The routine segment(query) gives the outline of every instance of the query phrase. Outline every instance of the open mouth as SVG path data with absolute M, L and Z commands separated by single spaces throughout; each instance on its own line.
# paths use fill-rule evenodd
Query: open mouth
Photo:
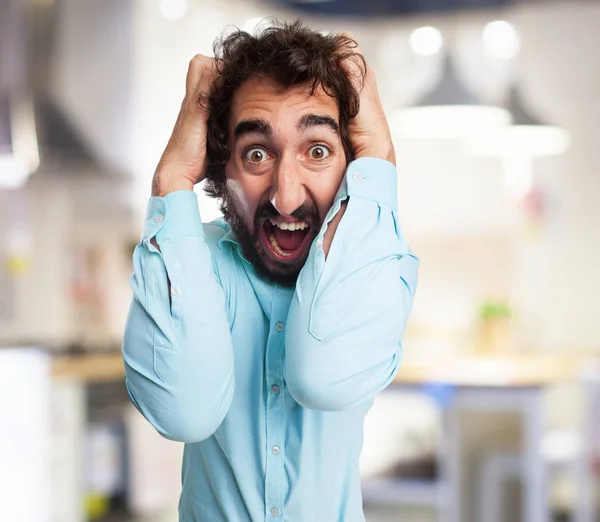
M 305 253 L 310 245 L 311 229 L 309 223 L 302 221 L 298 221 L 290 223 L 276 220 L 277 219 L 266 219 L 261 228 L 261 240 L 268 255 L 275 261 L 285 263 L 293 263 L 300 259 Z

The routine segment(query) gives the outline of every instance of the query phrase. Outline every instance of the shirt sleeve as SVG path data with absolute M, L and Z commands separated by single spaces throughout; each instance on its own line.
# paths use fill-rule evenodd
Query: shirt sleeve
M 350 408 L 372 398 L 392 381 L 400 365 L 402 338 L 412 305 L 417 283 L 418 260 L 410 251 L 400 228 L 397 212 L 397 173 L 392 163 L 376 158 L 361 158 L 349 164 L 344 180 L 299 276 L 289 313 L 286 331 L 286 380 L 290 392 L 297 402 L 307 408 L 323 410 L 338 410 Z M 329 223 L 339 210 L 344 200 L 348 200 L 347 207 L 338 227 L 326 259 L 322 246 L 323 237 Z
M 225 295 L 205 237 L 196 195 L 190 191 L 178 191 L 161 198 L 151 198 L 141 242 L 133 252 L 134 273 L 131 279 L 133 297 L 126 325 L 122 350 L 125 364 L 127 389 L 134 405 L 164 437 L 184 442 L 197 442 L 212 435 L 224 418 L 231 403 L 234 385 L 232 343 L 225 305 Z M 160 250 L 156 249 L 150 241 L 155 237 Z

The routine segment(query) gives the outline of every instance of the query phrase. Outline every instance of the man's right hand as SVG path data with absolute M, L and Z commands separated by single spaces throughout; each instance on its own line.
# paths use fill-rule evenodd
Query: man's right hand
M 178 190 L 193 190 L 194 185 L 205 177 L 206 161 L 207 124 L 209 111 L 207 104 L 210 90 L 217 77 L 214 59 L 198 54 L 190 62 L 186 80 L 186 94 L 184 99 L 170 139 L 157 167 L 152 184 L 152 195 L 161 197 Z

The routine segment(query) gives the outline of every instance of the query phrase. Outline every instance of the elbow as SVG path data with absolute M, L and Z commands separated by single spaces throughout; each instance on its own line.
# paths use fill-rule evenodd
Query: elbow
M 187 419 L 180 418 L 175 422 L 150 422 L 161 436 L 172 441 L 192 444 L 206 440 L 214 434 L 221 423 L 223 419 L 216 416 L 208 416 L 201 419 L 197 418 Z
M 211 398 L 190 401 L 177 398 L 176 394 L 164 396 L 160 401 L 157 396 L 149 400 L 142 400 L 143 394 L 136 394 L 127 383 L 127 388 L 132 402 L 138 410 L 157 431 L 160 435 L 168 440 L 185 443 L 196 443 L 207 439 L 215 433 L 224 419 L 230 406 L 233 395 L 233 382 L 225 388 L 223 393 Z
M 312 375 L 307 371 L 304 375 L 296 373 L 292 376 L 288 375 L 287 384 L 288 390 L 296 402 L 301 406 L 308 409 L 326 411 L 339 411 L 351 408 L 359 404 L 370 397 L 364 390 L 353 388 L 352 383 L 338 383 L 327 379 L 325 375 L 319 375 L 316 370 Z
M 296 360 L 294 366 L 288 366 L 286 373 L 286 382 L 289 392 L 298 404 L 308 409 L 327 411 L 340 411 L 353 408 L 372 400 L 374 396 L 390 384 L 393 380 L 399 367 L 400 359 L 399 354 L 395 352 L 369 364 L 362 364 L 352 367 L 345 367 L 332 361 L 316 360 Z
M 227 408 L 216 405 L 209 405 L 201 406 L 195 405 L 195 407 L 181 408 L 176 416 L 172 419 L 163 419 L 163 421 L 154 425 L 158 432 L 165 438 L 173 441 L 192 444 L 205 440 L 212 436 L 217 430 L 222 422 L 227 412 Z
M 314 387 L 290 387 L 290 393 L 296 402 L 301 406 L 307 409 L 325 411 L 340 411 L 350 408 L 361 401 L 354 401 L 340 395 L 333 395 L 328 387 Z

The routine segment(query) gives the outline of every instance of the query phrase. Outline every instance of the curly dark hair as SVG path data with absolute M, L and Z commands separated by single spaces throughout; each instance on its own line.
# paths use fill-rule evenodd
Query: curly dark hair
M 226 196 L 225 164 L 229 158 L 228 141 L 228 119 L 234 93 L 244 82 L 256 75 L 273 78 L 285 88 L 300 84 L 309 84 L 311 96 L 320 87 L 330 96 L 337 99 L 340 116 L 340 133 L 347 161 L 352 159 L 348 127 L 349 120 L 357 115 L 359 108 L 359 92 L 342 66 L 345 60 L 354 60 L 360 75 L 357 79 L 358 88 L 362 88 L 366 71 L 366 64 L 363 56 L 356 51 L 357 44 L 351 37 L 341 34 L 323 34 L 307 27 L 299 21 L 289 23 L 270 20 L 269 26 L 252 35 L 245 31 L 237 30 L 215 42 L 214 49 L 217 71 L 220 79 L 218 88 L 213 88 L 208 101 L 210 110 L 207 140 L 207 167 L 205 191 L 211 196 L 222 199 L 222 210 L 226 219 L 229 217 L 228 200 Z

